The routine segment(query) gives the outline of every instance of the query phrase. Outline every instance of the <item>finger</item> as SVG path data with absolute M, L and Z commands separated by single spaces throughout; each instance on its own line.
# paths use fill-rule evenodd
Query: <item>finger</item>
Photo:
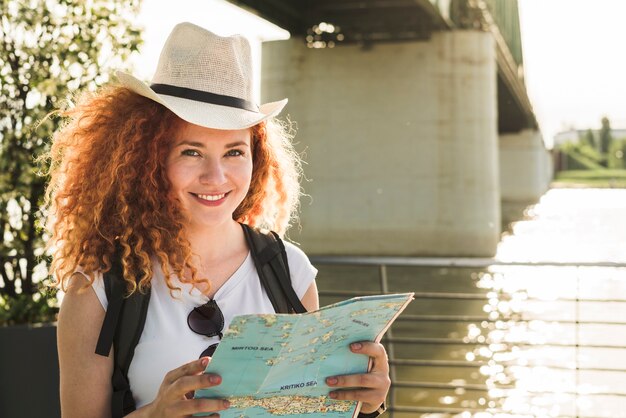
M 381 373 L 366 373 L 362 374 L 345 375 L 329 377 L 325 380 L 328 386 L 342 388 L 346 387 L 357 388 L 369 388 L 386 390 L 391 383 L 388 375 Z
M 333 391 L 329 393 L 329 397 L 335 400 L 344 400 L 357 401 L 369 404 L 375 404 L 379 405 L 384 402 L 385 398 L 379 391 L 371 389 L 353 389 L 351 390 L 345 390 Z
M 194 375 L 204 371 L 209 361 L 209 357 L 203 357 L 199 359 L 185 364 L 179 367 L 168 372 L 163 379 L 163 383 L 172 384 L 183 376 Z
M 178 398 L 199 389 L 215 386 L 221 384 L 222 379 L 219 375 L 211 374 L 199 374 L 201 375 L 185 376 L 181 377 L 169 386 L 168 390 L 174 397 Z
M 198 413 L 206 413 L 224 410 L 230 407 L 230 401 L 223 399 L 192 399 L 190 400 L 181 400 L 172 404 L 167 412 L 166 416 L 171 416 L 192 415 Z
M 362 341 L 358 342 L 350 343 L 350 348 L 352 352 L 360 354 L 368 355 L 370 357 L 378 358 L 382 358 L 386 359 L 387 355 L 386 351 L 383 345 L 380 343 L 368 341 Z
M 387 374 L 389 370 L 388 358 L 387 353 L 383 345 L 379 343 L 367 341 L 362 341 L 350 344 L 350 348 L 352 352 L 369 356 L 373 359 L 372 371 L 376 370 Z

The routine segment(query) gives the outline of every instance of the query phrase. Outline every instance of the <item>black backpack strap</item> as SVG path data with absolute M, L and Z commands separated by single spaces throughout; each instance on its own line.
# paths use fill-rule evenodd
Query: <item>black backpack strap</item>
M 268 234 L 264 234 L 257 230 L 245 224 L 241 224 L 254 262 L 262 284 L 265 289 L 276 313 L 301 313 L 307 312 L 294 290 L 291 281 L 287 256 L 283 242 L 275 231 Z
M 103 275 L 104 287 L 108 302 L 108 306 L 105 315 L 96 347 L 95 353 L 107 357 L 113 344 L 114 339 L 117 326 L 124 302 L 124 295 L 126 291 L 123 280 L 116 280 L 115 277 L 122 277 L 121 267 L 120 263 L 113 263 L 110 270 Z
M 260 256 L 261 263 L 268 262 L 279 281 L 282 289 L 292 308 L 295 313 L 302 313 L 307 312 L 295 292 L 292 285 L 291 278 L 286 250 L 283 242 L 277 233 L 270 231 L 275 243 L 279 246 L 280 250 L 279 256 L 273 255 L 266 249 Z M 270 238 L 270 235 L 260 234 L 264 237 Z
M 120 418 L 135 410 L 135 405 L 128 379 L 128 371 L 134 355 L 134 351 L 143 331 L 150 297 L 150 289 L 145 293 L 135 292 L 128 297 L 119 257 L 116 256 L 112 267 L 103 277 L 105 290 L 109 302 L 96 348 L 96 353 L 107 357 L 113 345 L 115 363 L 112 378 L 112 384 L 113 392 L 111 402 L 112 418 Z

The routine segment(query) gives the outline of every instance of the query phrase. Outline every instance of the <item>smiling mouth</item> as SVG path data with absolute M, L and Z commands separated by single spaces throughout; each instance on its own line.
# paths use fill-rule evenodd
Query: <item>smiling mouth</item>
M 200 194 L 190 193 L 193 195 L 198 198 L 209 202 L 213 202 L 218 201 L 224 198 L 228 193 L 216 194 Z

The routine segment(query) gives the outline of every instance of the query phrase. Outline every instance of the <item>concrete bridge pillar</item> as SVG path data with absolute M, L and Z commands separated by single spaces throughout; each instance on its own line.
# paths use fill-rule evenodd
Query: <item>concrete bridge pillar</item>
M 512 134 L 501 134 L 499 141 L 500 178 L 503 220 L 507 223 L 519 218 L 520 212 L 529 205 L 536 203 L 539 199 L 548 189 L 553 176 L 553 164 L 551 155 L 546 149 L 539 131 L 531 129 Z
M 288 234 L 310 254 L 389 255 L 489 256 L 494 255 L 500 232 L 500 197 L 497 124 L 496 63 L 494 44 L 491 34 L 473 31 L 435 32 L 430 41 L 374 45 L 370 48 L 346 45 L 330 49 L 308 49 L 301 39 L 267 43 L 263 45 L 262 84 L 263 101 L 289 97 L 286 113 L 297 123 L 296 143 L 306 158 L 304 190 L 311 197 L 302 199 L 301 232 L 296 227 Z

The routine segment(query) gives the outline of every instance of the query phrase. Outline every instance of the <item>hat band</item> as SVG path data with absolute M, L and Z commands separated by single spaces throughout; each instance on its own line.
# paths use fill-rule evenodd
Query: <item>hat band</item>
M 252 102 L 240 98 L 212 93 L 204 91 L 164 84 L 151 84 L 151 89 L 156 93 L 197 101 L 242 109 L 254 112 L 258 112 L 259 110 L 257 105 Z

